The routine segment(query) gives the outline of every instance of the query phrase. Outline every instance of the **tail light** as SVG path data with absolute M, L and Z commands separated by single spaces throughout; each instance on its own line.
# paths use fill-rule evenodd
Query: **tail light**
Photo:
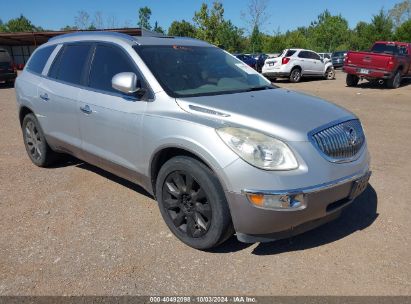
M 290 60 L 290 58 L 288 57 L 283 57 L 282 60 L 282 64 L 288 64 Z

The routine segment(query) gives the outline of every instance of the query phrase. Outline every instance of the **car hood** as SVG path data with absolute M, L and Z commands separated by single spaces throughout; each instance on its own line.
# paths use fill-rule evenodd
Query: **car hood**
M 287 141 L 308 141 L 308 133 L 317 128 L 339 120 L 347 120 L 356 118 L 354 114 L 334 104 L 321 99 L 304 94 L 278 88 L 267 90 L 243 93 L 230 94 L 183 98 L 176 99 L 177 104 L 184 110 L 193 114 L 209 118 L 231 126 L 240 126 L 258 130 L 264 133 L 269 134 Z

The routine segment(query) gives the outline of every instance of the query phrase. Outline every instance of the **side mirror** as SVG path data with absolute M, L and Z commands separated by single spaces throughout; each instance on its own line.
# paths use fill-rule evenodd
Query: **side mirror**
M 144 89 L 139 85 L 139 81 L 136 74 L 132 72 L 123 72 L 117 74 L 113 76 L 112 81 L 112 87 L 117 90 L 123 93 L 128 94 L 133 94 L 138 93 L 138 95 L 142 95 L 145 93 L 145 89 Z

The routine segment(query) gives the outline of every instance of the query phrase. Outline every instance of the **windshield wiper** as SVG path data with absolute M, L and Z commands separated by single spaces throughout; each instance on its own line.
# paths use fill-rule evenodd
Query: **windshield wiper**
M 274 87 L 273 86 L 269 86 L 268 85 L 264 86 L 252 87 L 245 90 L 247 92 L 258 91 L 270 89 L 274 89 Z

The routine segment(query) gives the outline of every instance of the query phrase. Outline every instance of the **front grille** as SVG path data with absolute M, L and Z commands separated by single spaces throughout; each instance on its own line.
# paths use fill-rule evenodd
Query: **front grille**
M 313 143 L 322 153 L 328 160 L 335 162 L 345 162 L 354 160 L 364 145 L 365 139 L 364 133 L 361 124 L 359 120 L 349 120 L 326 128 L 319 131 L 315 131 L 310 134 L 311 139 Z

